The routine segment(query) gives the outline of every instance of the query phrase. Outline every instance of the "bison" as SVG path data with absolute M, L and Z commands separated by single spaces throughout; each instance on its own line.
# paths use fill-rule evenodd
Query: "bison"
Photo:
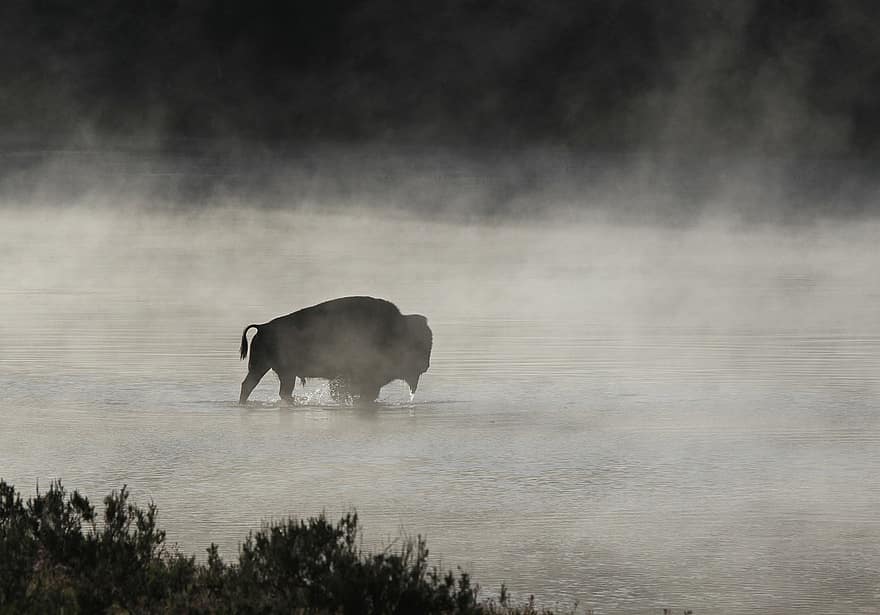
M 325 378 L 342 384 L 341 389 L 363 401 L 375 401 L 381 387 L 397 379 L 405 379 L 413 395 L 417 389 L 420 377 L 429 367 L 433 335 L 424 315 L 403 315 L 392 302 L 372 297 L 358 296 L 330 300 L 274 319 L 264 324 L 250 324 L 243 330 L 240 350 L 241 360 L 248 355 L 247 331 L 252 328 L 258 329 L 251 342 L 247 376 L 241 384 L 240 403 L 245 403 L 254 388 L 269 369 L 275 371 L 280 381 L 280 395 L 283 400 L 291 400 L 296 378 Z

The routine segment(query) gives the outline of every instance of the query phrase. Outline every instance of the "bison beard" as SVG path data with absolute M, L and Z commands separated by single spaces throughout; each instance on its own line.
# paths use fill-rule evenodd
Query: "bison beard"
M 344 383 L 340 390 L 363 401 L 372 401 L 376 399 L 382 386 L 396 379 L 404 379 L 409 385 L 412 394 L 416 392 L 420 376 L 429 368 L 433 335 L 423 315 L 403 315 L 395 305 L 385 300 L 368 297 L 345 297 L 318 304 L 272 320 L 268 323 L 248 325 L 242 333 L 240 352 L 242 360 L 248 355 L 247 330 L 255 327 L 257 331 L 250 344 L 249 371 L 241 386 L 240 403 L 246 402 L 253 389 L 270 368 L 277 373 L 280 381 L 279 394 L 283 400 L 291 400 L 296 378 L 321 378 Z

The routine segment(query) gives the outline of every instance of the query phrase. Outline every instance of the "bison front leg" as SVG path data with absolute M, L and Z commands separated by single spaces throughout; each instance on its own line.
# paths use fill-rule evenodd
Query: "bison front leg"
M 239 400 L 240 404 L 244 404 L 247 400 L 250 394 L 268 370 L 268 368 L 261 368 L 255 369 L 251 368 L 241 385 L 240 399 Z
M 369 380 L 360 380 L 355 387 L 355 392 L 359 397 L 360 401 L 363 403 L 369 403 L 375 401 L 378 397 L 381 386 Z
M 380 386 L 373 384 L 369 384 L 371 385 L 364 386 L 361 390 L 360 398 L 362 402 L 372 403 L 378 398 L 380 390 Z

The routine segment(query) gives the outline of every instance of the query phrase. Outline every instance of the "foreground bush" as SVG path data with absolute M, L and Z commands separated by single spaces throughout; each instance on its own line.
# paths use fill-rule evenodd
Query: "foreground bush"
M 165 546 L 165 533 L 157 528 L 155 504 L 143 509 L 129 503 L 126 487 L 104 498 L 103 523 L 98 523 L 93 505 L 76 491 L 68 494 L 59 481 L 24 503 L 13 487 L 0 480 L 0 613 L 284 613 L 301 612 L 361 614 L 534 612 L 531 606 L 508 610 L 503 586 L 500 604 L 478 602 L 478 588 L 465 572 L 443 574 L 427 565 L 428 551 L 424 540 L 406 541 L 399 551 L 369 555 L 358 549 L 358 516 L 349 514 L 333 525 L 323 515 L 303 521 L 290 520 L 267 525 L 244 540 L 236 564 L 224 563 L 212 543 L 204 565 Z

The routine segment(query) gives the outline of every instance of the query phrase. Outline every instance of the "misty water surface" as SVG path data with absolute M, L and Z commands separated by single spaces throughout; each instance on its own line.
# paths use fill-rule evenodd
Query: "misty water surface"
M 374 214 L 369 217 L 220 209 L 191 213 L 9 209 L 0 211 L 0 475 L 26 493 L 56 477 L 96 499 L 127 483 L 138 502 L 156 501 L 168 538 L 189 553 L 202 553 L 212 540 L 231 558 L 244 535 L 265 519 L 357 510 L 366 529 L 366 546 L 384 546 L 404 534 L 426 533 L 434 560 L 469 570 L 488 592 L 504 583 L 520 598 L 533 592 L 543 604 L 579 602 L 603 612 L 643 611 L 665 606 L 708 612 L 786 611 L 871 612 L 880 600 L 880 427 L 877 404 L 880 389 L 880 285 L 875 226 L 728 229 L 709 224 L 686 230 L 586 225 L 456 226 Z M 244 409 L 235 403 L 246 366 L 236 356 L 242 328 L 326 299 L 347 294 L 374 294 L 428 316 L 435 338 L 433 360 L 413 404 L 401 381 L 385 387 L 376 408 L 337 407 L 319 380 L 295 390 L 298 406 L 279 405 L 275 377 L 269 373 Z

